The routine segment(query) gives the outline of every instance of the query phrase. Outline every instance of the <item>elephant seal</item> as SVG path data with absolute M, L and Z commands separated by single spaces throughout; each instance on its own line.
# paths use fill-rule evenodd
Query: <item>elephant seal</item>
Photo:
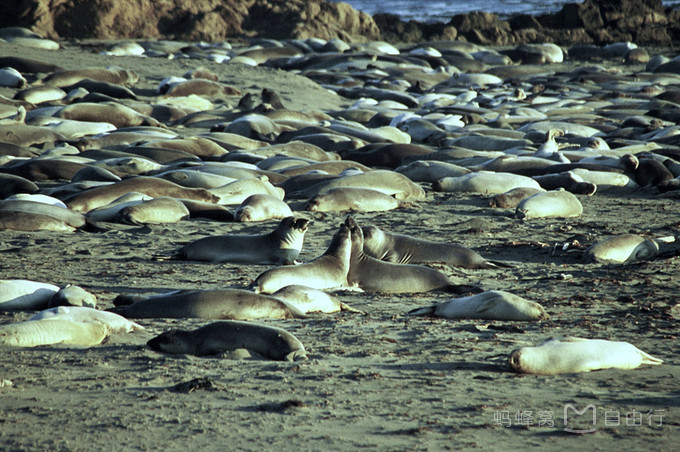
M 173 259 L 251 264 L 292 264 L 299 255 L 302 249 L 304 237 L 309 225 L 309 221 L 305 219 L 296 219 L 292 217 L 285 217 L 279 224 L 275 230 L 268 234 L 250 235 L 226 235 L 205 237 L 189 243 L 178 250 L 170 259 Z
M 220 198 L 205 189 L 197 188 L 187 188 L 165 180 L 152 177 L 138 176 L 136 177 L 128 178 L 112 184 L 90 189 L 82 193 L 77 194 L 66 200 L 66 204 L 75 211 L 85 213 L 91 210 L 108 204 L 125 194 L 132 192 L 139 192 L 152 197 L 169 196 L 176 198 L 204 201 L 216 203 Z
M 123 207 L 115 216 L 115 221 L 120 223 L 136 225 L 153 224 L 160 224 L 175 223 L 190 217 L 190 212 L 183 202 L 172 197 L 162 196 Z
M 280 267 L 267 270 L 258 276 L 249 287 L 259 293 L 273 293 L 288 285 L 302 285 L 321 290 L 347 286 L 347 277 L 350 263 L 351 241 L 349 228 L 343 224 L 333 237 L 326 251 L 320 256 L 308 262 L 299 265 Z
M 189 354 L 199 356 L 207 356 L 240 349 L 252 350 L 260 355 L 274 360 L 289 361 L 303 360 L 307 358 L 303 344 L 292 334 L 282 329 L 269 326 L 259 325 L 247 322 L 227 321 L 221 321 L 212 323 L 192 331 L 178 330 L 167 331 L 148 341 L 147 345 L 154 351 L 173 354 Z
M 96 296 L 88 292 L 79 286 L 70 284 L 68 284 L 56 292 L 48 301 L 47 306 L 50 308 L 60 306 L 73 306 L 95 308 L 96 304 Z
M 98 310 L 90 307 L 78 306 L 57 306 L 41 311 L 30 318 L 29 321 L 34 321 L 52 319 L 66 319 L 78 322 L 101 323 L 110 327 L 113 333 L 126 333 L 144 329 L 144 327 L 121 316 L 111 312 Z
M 443 262 L 452 266 L 475 269 L 484 269 L 504 267 L 509 267 L 505 264 L 488 261 L 476 252 L 460 245 L 443 242 L 436 242 L 417 238 L 406 235 L 392 233 L 384 231 L 374 226 L 363 226 L 364 244 L 363 249 L 366 254 L 379 260 L 401 264 L 435 262 Z
M 502 193 L 517 187 L 528 187 L 537 189 L 541 188 L 538 182 L 528 177 L 506 172 L 479 171 L 456 177 L 444 177 L 433 184 L 433 190 L 443 192 L 466 192 L 486 194 L 495 194 Z
M 464 293 L 474 289 L 469 286 L 457 285 L 444 274 L 432 268 L 419 265 L 390 263 L 378 260 L 364 253 L 364 236 L 361 228 L 352 217 L 348 216 L 345 222 L 351 233 L 351 253 L 349 270 L 347 278 L 349 286 L 357 286 L 366 292 L 395 293 L 416 293 L 440 290 L 456 293 Z
M 0 310 L 29 310 L 44 309 L 52 296 L 59 291 L 59 287 L 52 284 L 27 280 L 13 280 L 0 280 Z
M 523 220 L 541 218 L 567 218 L 580 216 L 583 212 L 583 208 L 577 197 L 573 194 L 565 190 L 561 190 L 548 191 L 535 194 L 523 200 L 517 205 L 515 213 L 516 217 Z
M 306 203 L 305 210 L 316 212 L 357 211 L 360 212 L 377 212 L 391 210 L 411 205 L 410 203 L 398 200 L 391 196 L 376 190 L 366 188 L 348 187 L 337 187 L 326 192 L 315 195 Z
M 117 306 L 108 310 L 128 318 L 190 318 L 213 319 L 227 319 L 242 320 L 260 318 L 287 318 L 304 317 L 303 313 L 275 298 L 240 289 L 217 289 L 213 290 L 184 290 L 143 298 L 129 305 Z
M 234 217 L 235 221 L 244 222 L 252 222 L 263 221 L 271 219 L 280 219 L 293 216 L 291 209 L 286 203 L 277 197 L 266 194 L 254 194 L 245 199 L 237 208 L 234 213 Z
M 5 345 L 23 347 L 32 347 L 58 344 L 84 346 L 93 346 L 101 344 L 111 333 L 110 327 L 101 323 L 94 323 L 82 322 L 64 319 L 47 319 L 45 320 L 18 322 L 0 326 L 0 345 Z
M 506 192 L 498 194 L 489 199 L 489 206 L 496 208 L 515 208 L 523 200 L 535 194 L 545 191 L 545 190 L 541 188 L 517 187 Z
M 282 288 L 273 293 L 272 296 L 281 300 L 288 304 L 293 306 L 306 314 L 314 312 L 329 313 L 333 313 L 343 311 L 365 314 L 365 312 L 355 309 L 345 304 L 335 297 L 321 290 L 299 285 L 290 285 Z
M 586 249 L 584 256 L 585 262 L 595 262 L 621 264 L 637 260 L 648 259 L 656 255 L 659 251 L 659 245 L 652 239 L 647 239 L 641 236 L 633 234 L 623 234 L 599 242 Z
M 642 364 L 659 365 L 664 362 L 640 350 L 630 343 L 597 339 L 587 339 L 575 337 L 566 337 L 568 338 L 550 340 L 539 346 L 523 347 L 512 352 L 509 358 L 510 367 L 517 372 L 544 375 L 587 372 L 595 370 L 615 368 L 620 369 L 635 369 Z
M 550 317 L 541 305 L 508 292 L 493 290 L 470 296 L 458 298 L 432 306 L 414 309 L 407 314 L 412 315 L 433 316 L 453 319 L 476 319 L 528 321 L 533 320 L 548 320 Z

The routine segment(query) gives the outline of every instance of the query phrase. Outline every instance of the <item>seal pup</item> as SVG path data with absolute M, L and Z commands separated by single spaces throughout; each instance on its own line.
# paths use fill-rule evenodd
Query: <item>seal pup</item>
M 541 305 L 505 291 L 492 290 L 470 296 L 458 298 L 428 307 L 418 308 L 408 312 L 408 315 L 433 316 L 451 319 L 477 319 L 526 321 L 535 320 L 548 320 L 550 317 Z
M 508 267 L 508 265 L 487 260 L 474 251 L 463 246 L 451 243 L 430 241 L 413 237 L 406 235 L 387 232 L 371 225 L 362 227 L 364 238 L 363 250 L 366 254 L 379 260 L 401 264 L 435 262 L 443 262 L 452 266 L 474 269 L 484 269 L 504 267 Z
M 178 250 L 170 259 L 202 261 L 220 263 L 224 262 L 248 264 L 292 264 L 299 255 L 302 249 L 304 237 L 309 225 L 309 220 L 286 217 L 280 222 L 275 230 L 268 234 L 246 235 L 226 235 L 205 237 L 189 243 Z
M 560 190 L 548 191 L 535 194 L 521 201 L 516 207 L 515 216 L 519 219 L 523 220 L 541 218 L 567 218 L 580 216 L 583 212 L 583 208 L 580 202 L 576 196 L 568 191 L 561 189 Z
M 45 319 L 47 320 L 28 321 L 13 323 L 0 326 L 0 345 L 5 345 L 23 347 L 32 347 L 59 344 L 85 346 L 93 346 L 101 344 L 111 333 L 111 328 L 104 324 L 74 321 L 66 319 Z
M 235 221 L 244 222 L 254 222 L 263 221 L 271 219 L 280 219 L 293 216 L 291 209 L 286 203 L 277 197 L 266 194 L 254 194 L 245 199 L 236 209 L 234 213 L 234 217 Z
M 121 316 L 112 312 L 98 310 L 90 307 L 78 306 L 56 306 L 39 312 L 27 320 L 34 321 L 52 319 L 66 319 L 78 322 L 101 323 L 110 327 L 113 333 L 126 333 L 146 328 Z
M 281 300 L 306 314 L 317 312 L 326 313 L 332 313 L 344 311 L 366 314 L 365 312 L 353 308 L 347 305 L 335 297 L 321 290 L 299 285 L 290 285 L 282 288 L 273 293 L 272 296 Z
M 654 239 L 647 239 L 641 236 L 633 234 L 622 234 L 599 242 L 589 247 L 584 253 L 584 261 L 589 262 L 595 262 L 615 264 L 621 264 L 638 260 L 649 259 L 655 256 L 659 251 L 659 245 Z
M 551 375 L 586 372 L 597 370 L 614 368 L 621 369 L 634 369 L 643 364 L 660 365 L 663 361 L 640 350 L 631 343 L 598 339 L 589 339 L 574 337 L 566 337 L 566 338 L 550 340 L 539 346 L 525 347 L 515 350 L 510 354 L 509 363 L 512 369 L 518 372 L 545 375 Z
M 307 358 L 303 344 L 292 334 L 280 328 L 244 322 L 230 321 L 213 322 L 195 330 L 169 330 L 148 341 L 147 345 L 154 351 L 173 354 L 189 354 L 199 356 L 208 356 L 241 349 L 246 349 L 273 360 L 290 361 L 303 360 Z
M 469 286 L 457 285 L 444 274 L 432 268 L 419 265 L 390 263 L 378 260 L 364 253 L 364 236 L 361 228 L 352 217 L 348 216 L 345 222 L 351 233 L 351 253 L 349 270 L 347 280 L 350 286 L 357 286 L 366 292 L 395 293 L 416 293 L 440 290 L 456 293 L 464 293 L 475 289 Z
M 244 320 L 258 318 L 288 318 L 305 317 L 303 313 L 275 298 L 240 289 L 217 289 L 213 290 L 182 290 L 140 299 L 128 305 L 120 305 L 107 310 L 129 318 L 188 318 Z M 116 298 L 114 304 L 120 303 L 125 297 Z
M 350 265 L 351 242 L 350 229 L 342 223 L 333 237 L 326 251 L 320 256 L 308 262 L 299 265 L 280 267 L 267 270 L 258 276 L 249 287 L 259 293 L 273 293 L 286 286 L 295 284 L 302 285 L 321 290 L 347 286 L 347 276 Z

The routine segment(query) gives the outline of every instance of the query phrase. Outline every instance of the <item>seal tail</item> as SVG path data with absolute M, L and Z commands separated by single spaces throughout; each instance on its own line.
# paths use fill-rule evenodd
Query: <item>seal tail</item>
M 434 316 L 436 309 L 437 305 L 431 305 L 433 306 L 422 307 L 414 309 L 410 311 L 408 311 L 406 315 L 423 316 Z
M 488 261 L 489 265 L 490 264 L 487 268 L 491 269 L 496 268 L 515 268 L 515 266 L 501 261 L 491 260 Z
M 340 303 L 341 311 L 345 311 L 354 313 L 358 313 L 363 315 L 367 315 L 367 313 L 363 311 L 356 309 L 342 302 Z

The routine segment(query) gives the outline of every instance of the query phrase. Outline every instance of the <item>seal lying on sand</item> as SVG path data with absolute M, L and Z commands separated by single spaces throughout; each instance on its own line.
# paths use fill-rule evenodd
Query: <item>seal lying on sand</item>
M 622 234 L 599 242 L 593 245 L 586 250 L 584 254 L 584 261 L 589 262 L 616 263 L 620 264 L 637 260 L 648 259 L 654 257 L 659 251 L 659 246 L 654 240 L 645 238 L 641 236 L 633 234 Z
M 44 345 L 64 344 L 69 345 L 92 346 L 101 344 L 111 333 L 111 328 L 105 324 L 75 321 L 68 319 L 46 319 L 33 321 L 18 322 L 0 326 L 0 345 L 6 345 L 24 347 L 34 347 Z
M 410 315 L 430 315 L 452 319 L 465 319 L 518 320 L 546 320 L 550 318 L 541 305 L 505 291 L 488 291 L 476 295 L 458 298 L 428 307 L 418 308 L 409 312 Z
M 562 339 L 554 339 L 546 342 L 539 346 L 529 347 L 523 347 L 512 352 L 509 359 L 510 366 L 517 372 L 545 375 L 552 375 L 568 373 L 587 372 L 595 370 L 615 368 L 622 369 L 634 369 L 643 364 L 658 365 L 664 362 L 640 350 L 630 343 L 597 339 L 587 339 L 575 337 L 569 337 Z
M 303 245 L 304 236 L 308 228 L 309 220 L 286 217 L 281 221 L 276 229 L 269 234 L 253 235 L 227 235 L 204 237 L 188 244 L 178 250 L 170 259 L 191 260 L 213 262 L 224 262 L 248 264 L 292 264 L 299 255 Z
M 178 330 L 167 331 L 148 341 L 147 345 L 154 351 L 175 354 L 190 354 L 198 356 L 214 355 L 239 349 L 246 349 L 268 358 L 275 360 L 289 361 L 302 360 L 307 358 L 303 344 L 292 334 L 282 329 L 278 328 L 245 322 L 229 321 L 221 321 L 212 323 L 192 331 Z
M 364 237 L 364 245 L 363 249 L 366 254 L 379 260 L 401 264 L 433 262 L 443 262 L 449 265 L 466 268 L 481 269 L 506 267 L 510 265 L 488 261 L 476 252 L 457 244 L 425 240 L 405 235 L 386 232 L 374 226 L 363 226 L 362 230 Z
M 249 291 L 238 289 L 217 289 L 213 290 L 185 290 L 139 299 L 129 305 L 117 306 L 108 310 L 128 318 L 192 318 L 215 319 L 230 319 L 241 320 L 259 318 L 285 318 L 304 317 L 304 314 L 280 300 L 269 296 L 257 294 Z M 124 295 L 114 300 L 114 304 L 119 304 Z

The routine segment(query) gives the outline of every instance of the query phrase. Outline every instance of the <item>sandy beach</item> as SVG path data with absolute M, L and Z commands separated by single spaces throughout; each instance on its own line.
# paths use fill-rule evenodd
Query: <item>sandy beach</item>
M 288 362 L 160 354 L 146 347 L 147 340 L 171 328 L 191 329 L 211 322 L 194 319 L 140 319 L 146 330 L 111 336 L 105 344 L 90 348 L 58 346 L 2 349 L 0 369 L 0 435 L 4 450 L 303 450 L 465 450 L 474 449 L 613 450 L 617 448 L 673 450 L 680 439 L 680 364 L 678 360 L 678 298 L 680 275 L 677 243 L 662 243 L 658 258 L 626 265 L 584 264 L 580 250 L 562 248 L 575 240 L 586 246 L 617 234 L 632 233 L 652 237 L 676 237 L 680 231 L 679 201 L 642 190 L 631 194 L 602 193 L 580 198 L 584 214 L 579 218 L 517 220 L 512 209 L 493 209 L 484 195 L 427 191 L 426 199 L 412 207 L 381 213 L 354 213 L 355 220 L 393 232 L 464 245 L 491 259 L 509 263 L 511 268 L 468 270 L 440 264 L 433 265 L 460 283 L 509 291 L 541 304 L 552 318 L 541 322 L 458 320 L 405 316 L 409 310 L 451 299 L 448 293 L 393 295 L 341 291 L 336 294 L 343 302 L 366 313 L 317 314 L 305 319 L 257 321 L 285 328 L 304 342 L 309 360 Z M 180 289 L 244 288 L 269 266 L 152 260 L 152 256 L 171 251 L 192 240 L 208 235 L 269 232 L 279 221 L 248 224 L 195 219 L 172 224 L 136 226 L 108 223 L 106 232 L 40 232 L 0 231 L 0 272 L 2 279 L 28 279 L 61 285 L 74 283 L 97 295 L 99 309 L 110 308 L 119 293 L 154 294 Z M 511 371 L 507 361 L 511 350 L 563 335 L 626 341 L 664 361 L 663 365 L 552 376 L 521 375 Z M 64 43 L 59 51 L 31 49 L 12 44 L 0 44 L 0 55 L 27 57 L 59 64 L 66 69 L 116 64 L 141 75 L 134 91 L 143 99 L 153 99 L 155 86 L 167 75 L 180 75 L 198 64 L 195 60 L 106 56 L 96 53 L 104 43 L 89 42 L 85 45 Z M 257 95 L 265 87 L 276 91 L 289 109 L 332 111 L 347 108 L 352 102 L 291 71 L 199 61 L 227 84 Z M 347 213 L 295 212 L 311 221 L 299 261 L 320 256 Z M 2 324 L 28 319 L 34 312 L 3 312 L 0 317 Z M 564 432 L 565 424 L 596 428 L 593 433 L 580 435 Z M 0 87 L 0 94 L 11 97 L 16 90 Z M 234 108 L 239 98 L 228 99 Z

